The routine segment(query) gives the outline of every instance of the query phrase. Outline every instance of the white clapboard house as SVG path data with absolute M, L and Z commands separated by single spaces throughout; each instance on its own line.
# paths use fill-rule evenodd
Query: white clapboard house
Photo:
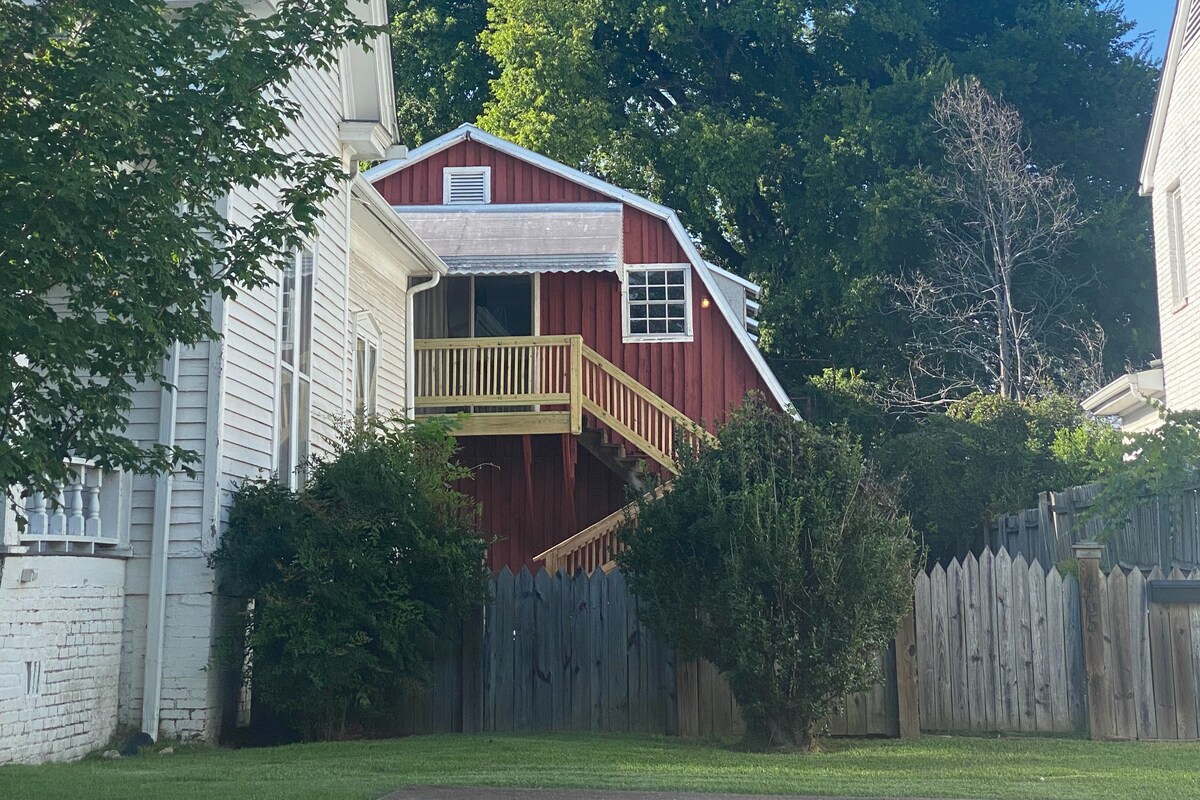
M 310 452 L 320 450 L 334 418 L 359 410 L 405 411 L 409 406 L 405 367 L 410 336 L 409 286 L 443 274 L 445 267 L 362 178 L 356 178 L 328 203 L 316 236 L 272 285 L 239 293 L 234 301 L 211 300 L 220 340 L 176 352 L 166 366 L 177 392 L 148 387 L 138 393 L 128 432 L 136 440 L 180 445 L 201 455 L 197 476 L 136 476 L 99 470 L 79 461 L 76 482 L 62 488 L 62 505 L 31 497 L 26 506 L 27 527 L 19 531 L 11 513 L 5 521 L 0 553 L 0 763 L 75 758 L 103 745 L 121 724 L 159 736 L 214 740 L 229 706 L 210 664 L 222 602 L 206 558 L 215 549 L 234 486 L 243 479 L 276 472 L 289 477 Z M 382 160 L 395 139 L 395 115 L 389 43 L 384 36 L 370 49 L 348 48 L 337 69 L 301 71 L 289 89 L 305 110 L 290 136 L 293 146 L 340 157 L 350 172 L 360 160 Z M 270 204 L 274 186 L 229 197 L 227 215 L 242 222 L 257 202 Z M 357 2 L 360 15 L 373 25 L 386 22 L 385 0 Z
M 1200 49 L 1200 0 L 1178 0 L 1161 76 L 1140 175 L 1140 193 L 1152 200 L 1162 358 L 1144 369 L 1120 377 L 1084 401 L 1084 408 L 1100 415 L 1118 417 L 1127 431 L 1151 430 L 1162 422 L 1159 413 L 1148 401 L 1157 401 L 1176 411 L 1200 409 L 1200 255 Z

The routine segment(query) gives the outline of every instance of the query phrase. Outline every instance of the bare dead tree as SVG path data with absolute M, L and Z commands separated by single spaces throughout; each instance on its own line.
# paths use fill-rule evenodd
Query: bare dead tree
M 1054 351 L 1070 329 L 1079 329 L 1073 284 L 1055 267 L 1058 258 L 1073 239 L 1081 219 L 1072 182 L 1060 176 L 1056 168 L 1037 168 L 1022 133 L 1022 121 L 1017 109 L 993 97 L 974 78 L 950 84 L 935 104 L 933 115 L 941 135 L 947 170 L 939 180 L 938 212 L 930 217 L 930 229 L 936 243 L 934 259 L 928 270 L 906 276 L 897 282 L 902 308 L 912 320 L 915 332 L 910 351 L 911 375 L 893 387 L 893 394 L 917 406 L 945 405 L 968 388 L 1021 400 L 1053 377 Z

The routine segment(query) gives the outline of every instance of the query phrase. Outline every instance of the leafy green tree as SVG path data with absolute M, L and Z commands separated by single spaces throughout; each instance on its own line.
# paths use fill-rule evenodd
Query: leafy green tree
M 453 464 L 454 439 L 443 424 L 371 419 L 361 426 L 345 428 L 329 455 L 314 459 L 308 486 L 298 494 L 269 479 L 242 484 L 236 495 L 227 530 L 211 562 L 222 577 L 224 591 L 255 601 L 245 623 L 244 651 L 235 654 L 238 665 L 250 658 L 255 699 L 269 715 L 311 739 L 335 738 L 366 729 L 395 711 L 405 685 L 428 678 L 435 637 L 448 635 L 454 624 L 485 598 L 484 543 L 474 529 L 475 514 L 471 499 L 449 487 L 470 472 Z
M 893 280 L 931 262 L 933 245 L 925 233 L 924 212 L 932 201 L 940 158 L 931 112 L 935 97 L 954 78 L 972 75 L 1022 113 L 1037 164 L 1062 164 L 1087 220 L 1059 268 L 1079 289 L 1082 316 L 1096 319 L 1109 336 L 1108 367 L 1143 359 L 1158 347 L 1148 206 L 1136 196 L 1136 175 L 1157 74 L 1118 6 L 1099 0 L 876 0 L 864 3 L 740 0 L 720 4 L 598 0 L 573 5 L 536 0 L 489 0 L 486 26 L 462 38 L 473 46 L 477 33 L 494 74 L 458 112 L 474 114 L 474 97 L 487 96 L 480 122 L 488 129 L 677 207 L 710 259 L 765 283 L 763 344 L 792 388 L 827 367 L 853 367 L 891 375 L 904 372 L 911 327 L 891 309 Z
M 265 17 L 237 0 L 167 5 L 161 0 L 77 0 L 31 3 L 0 1 L 0 262 L 6 279 L 0 293 L 0 483 L 51 491 L 54 481 L 66 478 L 63 458 L 72 454 L 115 466 L 160 470 L 188 460 L 189 453 L 159 446 L 144 449 L 124 435 L 134 389 L 145 382 L 166 384 L 162 361 L 175 341 L 188 346 L 212 337 L 211 299 L 268 282 L 274 264 L 302 243 L 345 171 L 337 159 L 298 150 L 284 139 L 301 110 L 285 89 L 299 68 L 333 68 L 347 42 L 365 42 L 378 33 L 361 24 L 345 0 L 279 0 Z M 276 203 L 238 221 L 224 218 L 221 203 L 230 193 L 261 186 L 267 180 L 288 186 Z
M 391 27 L 394 80 L 397 96 L 397 112 L 401 141 L 410 145 L 418 145 L 480 115 L 487 96 L 487 83 L 495 76 L 493 63 L 483 51 L 478 39 L 486 23 L 487 0 L 394 0 L 390 5 L 393 15 Z
M 873 452 L 883 475 L 901 485 L 901 501 L 933 558 L 944 559 L 965 555 L 984 526 L 997 514 L 1032 507 L 1041 491 L 1063 489 L 1096 481 L 1109 472 L 1112 456 L 1120 447 L 1120 433 L 1108 424 L 1088 418 L 1073 399 L 1060 395 L 1022 403 L 992 395 L 974 394 L 952 406 L 946 414 L 927 416 L 911 429 L 881 439 Z
M 818 723 L 834 710 L 844 694 L 869 688 L 878 676 L 874 658 L 895 634 L 897 623 L 910 606 L 918 551 L 908 522 L 889 491 L 874 476 L 858 445 L 847 435 L 829 435 L 751 399 L 718 433 L 719 444 L 687 455 L 672 490 L 658 499 L 641 499 L 637 517 L 626 522 L 619 534 L 627 548 L 616 557 L 640 599 L 639 614 L 650 628 L 678 646 L 686 656 L 706 658 L 725 674 L 748 724 L 747 739 L 752 745 L 812 748 Z

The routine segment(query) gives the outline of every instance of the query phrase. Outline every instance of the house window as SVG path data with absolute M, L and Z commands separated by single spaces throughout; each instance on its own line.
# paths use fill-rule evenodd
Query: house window
M 448 167 L 443 169 L 443 203 L 447 205 L 470 205 L 487 204 L 491 202 L 491 167 Z
M 1184 245 L 1184 234 L 1180 186 L 1176 185 L 1167 192 L 1168 257 L 1170 269 L 1172 296 L 1174 302 L 1181 305 L 1187 298 L 1187 276 Z
M 664 340 L 689 338 L 691 331 L 690 294 L 690 266 L 685 264 L 641 266 L 626 271 L 625 304 L 625 332 L 632 339 Z
M 377 332 L 369 314 L 363 314 L 358 317 L 355 344 L 353 383 L 354 411 L 355 418 L 360 421 L 376 413 L 377 409 L 377 392 L 379 357 L 379 341 Z
M 276 469 L 281 481 L 293 489 L 303 482 L 303 470 L 309 454 L 311 423 L 312 334 L 315 255 L 310 248 L 296 254 L 282 271 L 281 280 L 279 327 L 280 354 L 278 384 Z

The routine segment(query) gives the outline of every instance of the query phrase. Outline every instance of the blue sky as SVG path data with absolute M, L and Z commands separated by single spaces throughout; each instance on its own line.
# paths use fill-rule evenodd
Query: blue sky
M 1137 32 L 1151 34 L 1152 56 L 1160 61 L 1164 53 L 1168 39 L 1175 7 L 1175 0 L 1125 0 L 1125 17 L 1137 22 Z

